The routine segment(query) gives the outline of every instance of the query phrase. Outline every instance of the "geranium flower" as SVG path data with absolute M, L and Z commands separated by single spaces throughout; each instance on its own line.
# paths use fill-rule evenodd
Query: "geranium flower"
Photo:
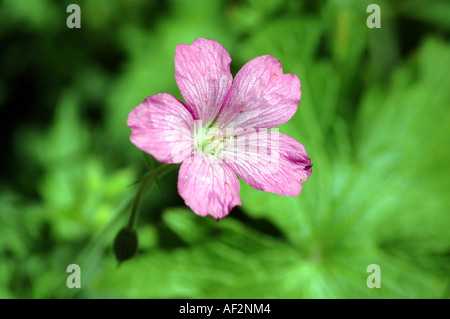
M 150 96 L 130 112 L 127 124 L 133 130 L 130 139 L 137 147 L 163 163 L 182 163 L 178 174 L 178 192 L 188 206 L 199 216 L 210 215 L 218 220 L 227 216 L 233 207 L 242 204 L 239 195 L 240 184 L 237 175 L 255 189 L 287 196 L 299 196 L 303 183 L 311 173 L 311 162 L 303 145 L 292 138 L 273 129 L 289 120 L 297 110 L 301 95 L 299 78 L 292 74 L 283 74 L 281 63 L 274 57 L 266 55 L 255 58 L 244 65 L 233 80 L 230 70 L 231 59 L 226 49 L 215 40 L 199 38 L 190 45 L 179 44 L 175 52 L 175 79 L 185 101 L 185 104 L 166 92 Z

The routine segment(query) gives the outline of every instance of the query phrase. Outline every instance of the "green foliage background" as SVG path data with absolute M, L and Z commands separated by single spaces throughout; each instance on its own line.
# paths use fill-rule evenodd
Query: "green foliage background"
M 450 298 L 450 121 L 450 32 L 450 5 L 448 1 L 384 1 L 345 0 L 315 1 L 247 0 L 243 1 L 171 0 L 90 1 L 4 0 L 0 3 L 0 116 L 2 123 L 0 198 L 0 298 Z M 174 79 L 174 49 L 179 42 L 189 44 L 197 37 L 209 37 L 222 43 L 231 52 L 233 75 L 248 61 L 259 55 L 270 54 L 282 61 L 285 72 L 297 74 L 302 83 L 302 98 L 297 114 L 279 130 L 303 142 L 315 167 L 299 198 L 287 198 L 254 190 L 241 181 L 242 206 L 221 222 L 196 216 L 185 207 L 176 190 L 176 170 L 161 179 L 161 192 L 152 187 L 141 206 L 138 228 L 140 246 L 137 256 L 118 267 L 110 247 L 115 235 L 126 222 L 130 202 L 138 186 L 132 184 L 147 170 L 142 153 L 129 142 L 128 112 L 149 95 L 167 91 L 182 100 Z M 66 267 L 74 262 L 81 266 L 82 289 L 66 288 Z M 66 6 L 77 2 L 81 8 L 81 29 L 66 28 Z M 366 8 L 371 2 L 381 5 L 381 29 L 368 29 Z M 381 289 L 367 289 L 367 265 L 378 264 L 381 268 Z

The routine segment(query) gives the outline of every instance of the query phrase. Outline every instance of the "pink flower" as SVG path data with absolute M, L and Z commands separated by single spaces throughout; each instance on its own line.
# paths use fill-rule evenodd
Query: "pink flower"
M 299 78 L 292 74 L 283 74 L 281 63 L 270 55 L 260 56 L 246 63 L 233 79 L 230 70 L 231 59 L 226 49 L 219 43 L 213 40 L 200 38 L 189 45 L 181 44 L 177 46 L 175 54 L 175 79 L 184 98 L 185 104 L 166 92 L 150 96 L 128 114 L 128 126 L 132 129 L 131 142 L 163 163 L 181 163 L 178 179 L 178 192 L 188 206 L 199 216 L 210 215 L 217 219 L 227 216 L 233 207 L 241 204 L 238 175 L 253 188 L 286 196 L 299 196 L 303 183 L 311 173 L 311 163 L 303 145 L 292 138 L 272 129 L 288 121 L 297 110 L 301 95 Z

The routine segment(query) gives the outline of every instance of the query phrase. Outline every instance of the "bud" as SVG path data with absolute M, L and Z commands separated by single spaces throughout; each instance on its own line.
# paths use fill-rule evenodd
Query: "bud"
M 135 230 L 129 230 L 126 228 L 122 228 L 116 236 L 114 240 L 113 246 L 113 250 L 117 260 L 119 264 L 126 260 L 130 259 L 136 254 L 138 246 L 138 241 L 137 234 Z

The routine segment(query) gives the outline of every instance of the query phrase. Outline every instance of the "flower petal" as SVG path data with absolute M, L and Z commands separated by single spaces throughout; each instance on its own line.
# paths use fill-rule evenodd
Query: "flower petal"
M 230 72 L 230 67 L 231 59 L 226 49 L 219 43 L 213 40 L 200 38 L 195 40 L 191 45 L 181 44 L 177 46 L 175 54 L 175 79 L 186 103 L 191 111 L 195 120 L 201 119 L 206 126 L 215 119 L 222 105 L 226 95 L 232 83 L 232 76 Z
M 192 116 L 183 103 L 174 98 L 171 94 L 163 93 L 159 94 L 150 96 L 130 112 L 127 122 L 128 126 L 132 129 L 132 133 L 130 137 L 131 142 L 139 148 L 155 157 L 159 162 L 170 163 L 179 163 L 193 152 L 193 138 L 194 124 Z
M 286 196 L 298 196 L 302 188 L 302 183 L 308 178 L 311 173 L 311 161 L 306 152 L 304 146 L 292 138 L 273 130 L 268 132 L 265 130 L 237 136 L 236 145 L 228 145 L 223 151 L 223 155 L 225 160 L 244 181 L 254 188 L 260 190 Z
M 282 67 L 279 60 L 269 55 L 265 55 L 256 58 L 245 64 L 237 74 L 223 105 L 219 115 L 217 123 L 223 128 L 228 127 L 233 127 L 274 128 L 288 121 L 296 113 L 301 96 L 300 82 L 297 76 L 293 74 L 283 74 Z
M 197 215 L 204 216 L 209 215 L 216 219 L 220 219 L 226 217 L 234 206 L 242 204 L 239 195 L 239 181 L 236 175 L 231 168 L 216 158 L 205 155 L 201 153 L 197 153 L 183 162 L 179 170 L 178 183 L 178 192 L 185 202 Z

